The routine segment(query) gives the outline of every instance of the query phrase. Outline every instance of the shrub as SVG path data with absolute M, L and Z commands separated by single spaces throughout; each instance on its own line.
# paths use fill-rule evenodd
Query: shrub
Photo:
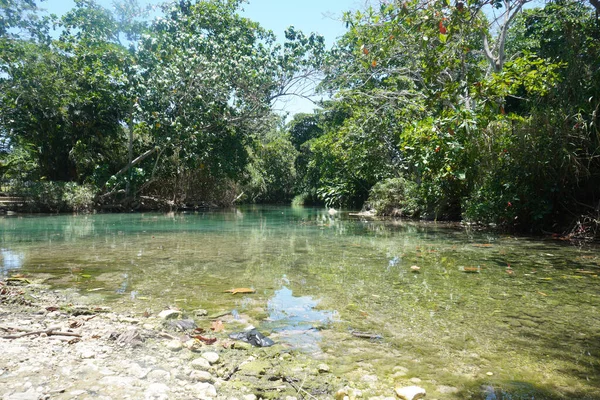
M 377 215 L 416 217 L 420 215 L 422 208 L 419 204 L 418 189 L 416 183 L 401 177 L 387 179 L 378 183 L 371 189 L 369 198 L 366 203 L 368 208 L 374 209 Z
M 33 212 L 87 212 L 92 211 L 95 192 L 92 186 L 86 185 L 79 185 L 73 182 L 25 182 L 21 183 L 17 183 L 10 189 L 10 195 L 24 198 L 25 202 L 24 211 Z

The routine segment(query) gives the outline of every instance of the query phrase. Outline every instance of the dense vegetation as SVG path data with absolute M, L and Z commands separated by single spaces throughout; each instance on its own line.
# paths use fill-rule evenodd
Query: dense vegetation
M 289 29 L 284 42 L 278 42 L 272 33 L 240 15 L 241 1 L 225 0 L 174 3 L 162 6 L 162 15 L 150 24 L 131 0 L 110 13 L 90 0 L 77 0 L 75 9 L 62 17 L 41 17 L 32 0 L 12 0 L 1 3 L 0 128 L 3 185 L 17 194 L 36 198 L 45 208 L 86 207 L 176 207 L 205 204 L 228 205 L 235 201 L 273 202 L 322 203 L 335 207 L 371 207 L 381 214 L 492 223 L 524 231 L 561 230 L 588 237 L 596 232 L 600 218 L 600 136 L 598 114 L 600 107 L 600 23 L 597 2 L 551 1 L 539 8 L 525 8 L 527 0 L 459 1 L 373 1 L 372 8 L 344 14 L 347 30 L 332 49 L 325 51 L 323 38 Z M 293 92 L 321 73 L 319 89 L 331 96 L 315 113 L 297 115 L 286 125 L 272 110 L 272 101 Z

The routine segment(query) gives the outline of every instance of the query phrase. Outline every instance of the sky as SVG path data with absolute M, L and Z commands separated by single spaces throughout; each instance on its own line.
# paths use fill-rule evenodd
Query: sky
M 278 39 L 283 39 L 285 28 L 293 26 L 307 34 L 314 32 L 323 35 L 326 41 L 327 47 L 331 47 L 337 38 L 345 33 L 345 28 L 341 20 L 342 14 L 346 11 L 359 9 L 363 8 L 364 0 L 251 0 L 242 6 L 242 14 L 255 21 L 265 28 L 273 31 Z M 274 108 L 290 115 L 300 112 L 310 112 L 314 107 L 313 102 L 295 97 L 283 102 L 275 103 Z M 40 7 L 45 9 L 50 13 L 61 15 L 73 8 L 75 3 L 71 0 L 47 0 L 39 3 Z M 112 0 L 97 0 L 98 3 L 108 8 L 112 7 Z M 139 0 L 141 4 L 156 4 L 157 1 Z

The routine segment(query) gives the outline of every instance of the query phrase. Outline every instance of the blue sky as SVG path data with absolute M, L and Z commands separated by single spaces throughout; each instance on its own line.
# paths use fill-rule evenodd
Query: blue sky
M 328 47 L 332 45 L 338 37 L 344 33 L 345 28 L 340 20 L 343 12 L 362 8 L 365 0 L 251 0 L 243 6 L 243 14 L 249 18 L 260 23 L 264 28 L 272 30 L 278 38 L 283 39 L 284 32 L 287 27 L 292 26 L 306 33 L 316 32 L 324 36 Z M 310 101 L 292 97 L 288 102 L 276 104 L 276 108 L 293 114 L 299 112 L 309 112 L 314 107 Z M 73 0 L 46 0 L 38 4 L 50 13 L 61 15 L 73 8 L 74 4 Z M 99 4 L 111 9 L 112 0 L 97 0 Z M 156 4 L 157 1 L 139 0 L 141 4 Z

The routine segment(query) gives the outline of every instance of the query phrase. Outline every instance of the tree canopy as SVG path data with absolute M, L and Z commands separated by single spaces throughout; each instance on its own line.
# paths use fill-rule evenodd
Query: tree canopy
M 337 207 L 374 207 L 379 213 L 428 218 L 462 219 L 527 230 L 553 230 L 555 226 L 598 226 L 600 193 L 596 183 L 600 176 L 598 114 L 600 107 L 600 25 L 595 1 L 554 0 L 540 5 L 523 0 L 465 1 L 372 1 L 370 6 L 344 14 L 347 32 L 327 51 L 322 36 L 302 33 L 291 26 L 280 42 L 271 32 L 240 14 L 241 0 L 176 1 L 162 5 L 160 15 L 150 23 L 134 0 L 121 2 L 112 13 L 91 0 L 77 0 L 74 9 L 60 17 L 42 15 L 32 0 L 9 0 L 0 6 L 0 130 L 3 183 L 10 187 L 31 187 L 34 182 L 72 182 L 92 188 L 96 206 L 155 207 L 209 204 L 227 205 L 235 201 L 289 201 L 292 197 Z M 328 97 L 313 114 L 295 115 L 287 124 L 273 112 L 273 102 L 282 96 L 301 95 L 316 82 Z

